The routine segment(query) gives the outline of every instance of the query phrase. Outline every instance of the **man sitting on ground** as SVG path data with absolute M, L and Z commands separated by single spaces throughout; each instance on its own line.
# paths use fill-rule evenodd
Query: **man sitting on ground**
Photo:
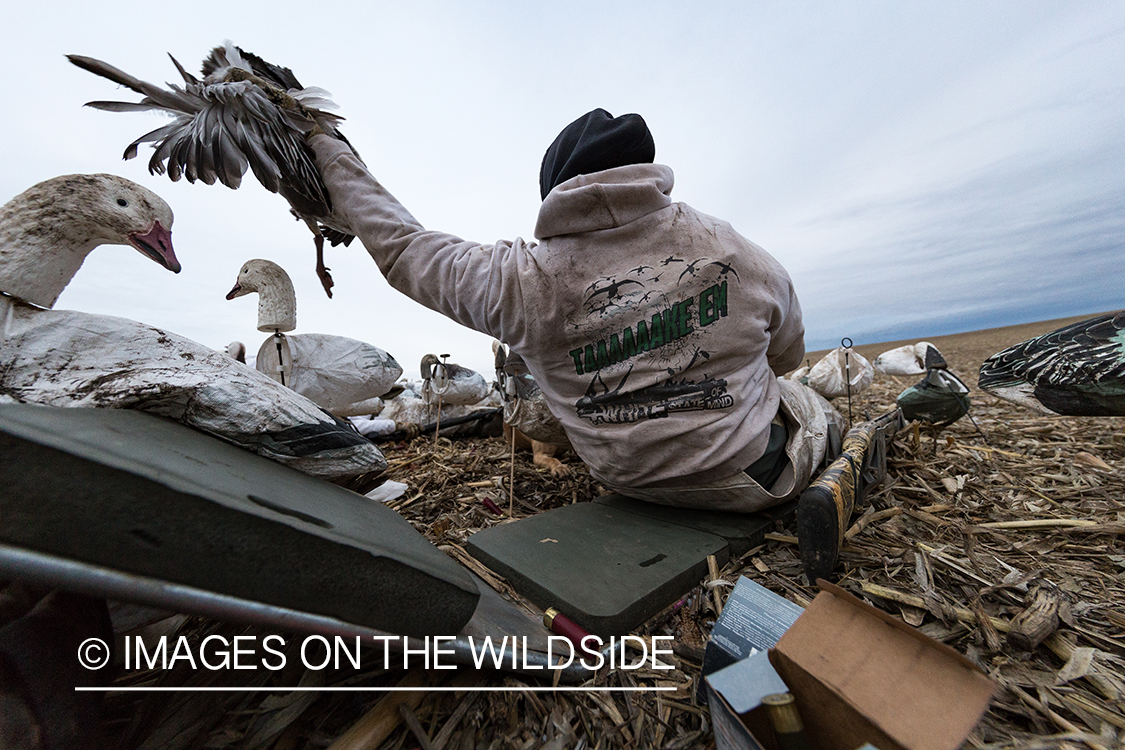
M 568 125 L 545 152 L 540 174 L 541 206 L 535 231 L 538 244 L 518 239 L 486 246 L 425 228 L 375 179 L 344 143 L 319 133 L 310 139 L 337 213 L 345 217 L 392 286 L 425 306 L 508 344 L 524 361 L 592 476 L 612 490 L 636 498 L 673 506 L 752 512 L 792 499 L 807 483 L 824 456 L 832 407 L 808 387 L 777 377 L 799 365 L 804 355 L 802 313 L 788 273 L 774 258 L 723 222 L 672 200 L 673 170 L 654 163 L 655 146 L 645 121 L 636 113 L 615 118 L 598 108 Z

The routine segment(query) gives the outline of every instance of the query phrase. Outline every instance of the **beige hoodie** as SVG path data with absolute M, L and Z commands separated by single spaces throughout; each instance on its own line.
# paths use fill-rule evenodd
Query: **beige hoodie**
M 377 182 L 344 143 L 320 135 L 311 141 L 336 210 L 345 217 L 392 286 L 419 302 L 467 326 L 504 341 L 522 357 L 594 478 L 622 487 L 683 486 L 725 478 L 740 472 L 764 452 L 770 422 L 778 410 L 779 390 L 775 376 L 797 367 L 804 355 L 802 314 L 788 274 L 774 258 L 723 222 L 670 199 L 674 176 L 668 167 L 650 164 L 632 165 L 579 176 L 556 186 L 542 204 L 535 232 L 539 245 L 518 239 L 484 246 L 424 228 Z

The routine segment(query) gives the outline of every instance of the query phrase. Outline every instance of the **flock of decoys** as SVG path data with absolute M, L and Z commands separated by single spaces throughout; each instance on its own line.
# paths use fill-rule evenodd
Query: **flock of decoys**
M 433 354 L 422 358 L 419 382 L 401 382 L 402 369 L 389 353 L 356 339 L 296 331 L 296 298 L 287 272 L 267 259 L 245 262 L 227 299 L 258 293 L 258 329 L 267 335 L 250 367 L 243 343 L 233 341 L 224 353 L 134 320 L 52 308 L 89 253 L 101 245 L 128 245 L 175 274 L 182 268 L 171 244 L 172 209 L 154 192 L 125 178 L 107 174 L 69 175 L 41 181 L 0 207 L 0 400 L 53 406 L 139 409 L 178 421 L 315 476 L 340 482 L 385 469 L 387 461 L 366 436 L 436 419 L 451 422 L 468 411 L 495 407 L 514 446 L 524 440 L 533 451 L 535 464 L 559 477 L 572 470 L 553 456 L 567 438 L 517 353 L 495 342 L 496 383 Z M 91 106 L 112 111 L 158 111 L 173 115 L 173 121 L 134 140 L 124 154 L 132 159 L 141 143 L 155 144 L 149 171 L 237 188 L 248 167 L 267 190 L 280 193 L 315 235 L 318 275 L 329 298 L 333 282 L 323 260 L 323 241 L 348 244 L 352 231 L 334 212 L 305 139 L 315 128 L 341 137 L 325 91 L 302 87 L 292 74 L 228 43 L 211 51 L 198 79 L 173 60 L 185 84 L 161 89 L 96 60 L 71 55 L 71 62 L 143 95 L 141 102 L 91 102 Z M 1050 415 L 1125 416 L 1125 312 L 1100 316 L 1012 346 L 986 359 L 980 370 L 980 389 Z M 924 342 L 887 351 L 869 363 L 848 346 L 791 375 L 833 399 L 859 392 L 872 382 L 873 370 L 891 376 L 925 377 L 898 397 L 899 406 L 921 421 L 945 425 L 968 412 L 967 388 L 950 370 L 935 346 Z
M 1044 414 L 1067 416 L 1125 416 L 1125 311 L 1100 315 L 1016 344 L 986 358 L 979 370 L 978 387 L 985 392 Z M 875 372 L 893 376 L 925 375 L 922 380 L 899 395 L 898 403 L 907 417 L 944 426 L 969 413 L 968 387 L 951 371 L 937 347 L 925 341 L 884 351 L 871 364 L 848 346 L 835 349 L 811 367 L 806 366 L 790 374 L 829 398 L 861 392 L 871 381 L 869 374 Z
M 155 192 L 113 174 L 56 176 L 27 189 L 0 209 L 0 399 L 60 405 L 140 408 L 171 417 L 324 477 L 381 469 L 386 463 L 373 445 L 367 453 L 341 435 L 331 453 L 338 462 L 325 471 L 296 458 L 283 449 L 265 447 L 253 435 L 300 424 L 359 434 L 343 417 L 381 418 L 393 425 L 453 417 L 458 409 L 502 406 L 505 420 L 538 445 L 536 462 L 554 473 L 565 473 L 548 448 L 566 444 L 565 435 L 517 355 L 496 342 L 496 382 L 430 354 L 421 362 L 421 383 L 399 382 L 403 370 L 389 353 L 358 340 L 325 334 L 296 332 L 296 299 L 288 273 L 267 259 L 246 261 L 227 299 L 258 293 L 258 329 L 267 334 L 250 369 L 243 344 L 234 341 L 224 353 L 132 320 L 51 309 L 86 257 L 98 245 L 129 245 L 174 273 L 181 269 L 171 244 L 172 210 Z M 140 143 L 153 143 L 149 171 L 237 188 L 248 167 L 266 188 L 283 195 L 316 236 L 318 274 L 329 297 L 332 284 L 322 258 L 322 242 L 350 242 L 351 230 L 334 212 L 305 139 L 314 128 L 340 136 L 326 91 L 301 86 L 290 70 L 273 65 L 228 43 L 209 53 L 198 79 L 173 60 L 184 85 L 154 86 L 92 58 L 70 56 L 72 63 L 144 95 L 140 102 L 90 102 L 90 106 L 112 111 L 156 110 L 174 115 L 171 123 L 138 137 L 125 151 L 125 159 L 135 157 Z M 978 387 L 999 397 L 1046 413 L 1081 416 L 1125 416 L 1125 313 L 1100 316 L 1012 346 L 984 361 Z M 967 387 L 953 375 L 935 346 L 922 342 L 884 352 L 870 364 L 849 347 L 840 347 L 815 365 L 792 374 L 830 398 L 861 392 L 876 371 L 895 376 L 926 375 L 916 388 L 954 394 L 967 412 Z M 287 404 L 288 414 L 251 417 L 233 407 L 255 393 Z M 192 405 L 201 393 L 209 394 L 211 411 L 231 413 L 202 419 Z

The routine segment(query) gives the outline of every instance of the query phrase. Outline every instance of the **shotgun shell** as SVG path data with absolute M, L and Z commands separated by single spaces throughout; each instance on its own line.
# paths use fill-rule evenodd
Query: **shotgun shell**
M 812 750 L 806 736 L 803 724 L 792 694 L 788 693 L 779 693 L 764 696 L 761 701 L 767 708 L 768 714 L 776 735 L 778 747 L 782 750 Z
M 591 634 L 573 621 L 559 612 L 558 608 L 549 608 L 544 612 L 543 619 L 544 626 L 556 634 L 565 637 L 578 649 L 590 655 L 597 655 L 595 651 L 583 645 L 582 639 Z

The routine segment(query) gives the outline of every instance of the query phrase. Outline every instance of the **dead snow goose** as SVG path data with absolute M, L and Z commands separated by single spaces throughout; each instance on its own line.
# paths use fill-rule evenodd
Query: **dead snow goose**
M 228 301 L 252 293 L 258 293 L 258 330 L 275 334 L 263 341 L 254 365 L 259 371 L 300 393 L 339 417 L 378 414 L 382 405 L 380 398 L 389 392 L 402 373 L 402 368 L 388 352 L 371 345 L 348 337 L 313 333 L 284 335 L 296 328 L 296 297 L 290 277 L 279 265 L 265 259 L 252 259 L 243 265 L 234 286 L 227 295 Z
M 1067 326 L 1002 350 L 988 358 L 980 368 L 978 386 L 989 393 L 1043 413 L 1073 416 L 1125 416 L 1125 311 L 1099 316 Z
M 342 118 L 325 110 L 336 107 L 325 90 L 315 87 L 304 88 L 289 69 L 274 65 L 227 42 L 213 49 L 202 65 L 200 80 L 171 58 L 185 84 L 163 88 L 134 77 L 102 61 L 78 55 L 67 55 L 73 64 L 144 95 L 140 102 L 93 101 L 86 106 L 111 111 L 155 111 L 175 116 L 172 122 L 137 138 L 126 148 L 124 159 L 135 158 L 140 143 L 153 143 L 155 151 L 149 162 L 150 172 L 210 184 L 218 181 L 233 189 L 238 187 L 248 166 L 266 189 L 281 194 L 290 204 L 292 213 L 305 222 L 314 233 L 317 256 L 317 272 L 329 298 L 333 281 L 323 261 L 323 241 L 326 236 L 333 245 L 350 243 L 354 236 L 346 223 L 336 215 L 305 136 L 315 128 L 346 141 L 336 127 Z
M 138 184 L 113 175 L 69 175 L 41 182 L 0 207 L 0 360 L 0 397 L 60 407 L 132 408 L 171 418 L 309 473 L 330 478 L 345 478 L 386 467 L 380 452 L 356 432 L 309 401 L 221 353 L 177 335 L 119 317 L 50 309 L 89 253 L 100 244 L 130 245 L 172 271 L 181 269 L 171 246 L 172 211 L 162 199 Z

